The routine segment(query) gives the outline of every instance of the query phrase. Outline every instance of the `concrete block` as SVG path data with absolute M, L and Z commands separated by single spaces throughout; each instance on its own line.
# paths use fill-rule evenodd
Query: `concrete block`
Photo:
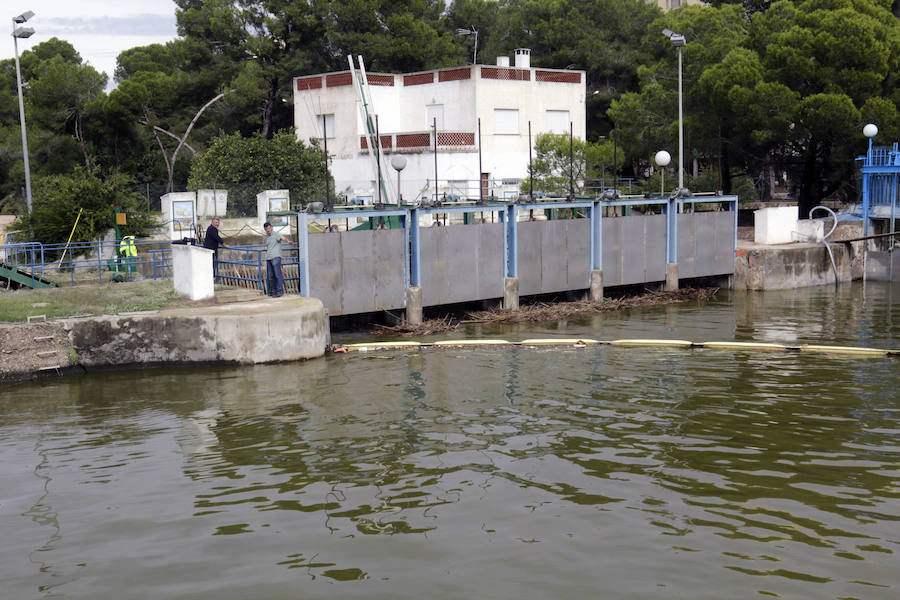
M 214 297 L 213 267 L 212 260 L 213 251 L 202 247 L 190 245 L 172 244 L 172 264 L 174 289 L 179 292 L 185 294 L 192 300 L 199 300 Z
M 665 291 L 677 291 L 679 288 L 679 271 L 677 263 L 667 263 L 665 286 Z
M 519 310 L 519 278 L 507 277 L 504 281 L 504 291 L 503 308 L 507 310 Z
M 755 224 L 754 241 L 758 244 L 770 245 L 791 243 L 794 239 L 793 235 L 797 230 L 799 209 L 795 206 L 787 207 L 770 207 L 754 211 Z
M 813 242 L 820 243 L 824 241 L 825 221 L 821 219 L 809 219 L 805 220 L 799 220 L 797 223 L 798 226 L 794 236 L 794 241 L 805 242 Z M 829 218 L 829 229 L 831 220 Z
M 590 290 L 590 300 L 593 302 L 602 302 L 604 297 L 603 280 L 603 273 L 602 269 L 595 269 L 591 271 Z
M 411 325 L 421 325 L 423 321 L 422 290 L 420 286 L 409 286 L 407 292 L 406 321 Z

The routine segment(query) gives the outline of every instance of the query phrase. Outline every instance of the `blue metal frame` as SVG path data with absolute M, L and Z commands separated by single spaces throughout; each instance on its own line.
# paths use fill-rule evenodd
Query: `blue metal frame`
M 453 213 L 496 213 L 504 229 L 502 277 L 518 277 L 518 215 L 521 210 L 584 209 L 586 218 L 590 218 L 590 270 L 603 270 L 603 211 L 604 207 L 661 205 L 667 217 L 667 262 L 677 262 L 677 225 L 678 205 L 702 203 L 728 203 L 734 214 L 733 248 L 737 249 L 737 218 L 738 198 L 734 196 L 696 196 L 689 198 L 648 198 L 640 197 L 605 200 L 585 198 L 572 201 L 553 201 L 523 204 L 459 205 L 422 208 L 413 207 L 382 210 L 356 209 L 331 213 L 288 213 L 297 217 L 298 245 L 290 247 L 291 253 L 296 247 L 298 271 L 298 292 L 305 297 L 310 295 L 309 224 L 313 219 L 341 218 L 350 216 L 368 218 L 398 216 L 405 231 L 404 273 L 407 286 L 421 286 L 420 216 Z M 138 241 L 138 254 L 133 265 L 152 264 L 153 279 L 170 276 L 167 271 L 171 266 L 171 247 L 166 241 Z M 260 245 L 231 246 L 232 251 L 244 254 L 240 259 L 219 259 L 221 264 L 240 264 L 255 267 L 256 278 L 221 274 L 220 278 L 237 281 L 253 281 L 258 289 L 265 290 L 264 246 Z M 96 260 L 72 260 L 70 254 L 60 267 L 71 271 L 73 285 L 76 269 L 96 269 L 102 282 L 106 263 L 101 255 L 105 247 L 112 255 L 119 248 L 114 241 L 73 244 L 69 247 L 77 252 L 87 250 L 96 253 Z M 16 257 L 15 264 L 44 271 L 44 253 L 57 254 L 63 250 L 63 244 L 49 246 L 31 242 L 5 245 L 1 248 L 32 247 L 30 257 L 23 262 Z M 900 174 L 900 151 L 894 169 L 894 174 Z M 290 256 L 285 265 L 295 264 Z M 891 188 L 896 192 L 896 179 Z M 879 170 L 889 167 L 879 166 Z
M 864 161 L 861 168 L 862 178 L 862 216 L 865 236 L 869 235 L 872 207 L 879 205 L 891 205 L 890 217 L 893 221 L 896 214 L 897 193 L 900 186 L 900 151 L 896 142 L 891 147 L 883 146 L 874 146 L 870 137 L 867 155 L 856 159 Z

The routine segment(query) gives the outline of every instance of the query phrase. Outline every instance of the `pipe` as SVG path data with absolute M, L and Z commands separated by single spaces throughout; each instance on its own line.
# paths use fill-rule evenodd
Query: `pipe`
M 824 243 L 829 255 L 833 269 L 835 281 L 835 286 L 837 287 L 839 283 L 838 274 L 834 257 L 833 252 L 827 239 L 836 229 L 838 220 L 833 210 L 825 206 L 819 205 L 811 209 L 809 213 L 809 218 L 812 219 L 812 216 L 815 211 L 820 209 L 826 211 L 833 218 L 833 222 L 831 230 L 823 236 L 823 243 Z

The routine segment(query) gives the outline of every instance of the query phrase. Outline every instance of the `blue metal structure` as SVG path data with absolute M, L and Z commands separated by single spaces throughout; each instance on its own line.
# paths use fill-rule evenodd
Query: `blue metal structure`
M 900 182 L 900 151 L 896 142 L 891 147 L 883 146 L 874 146 L 870 137 L 868 151 L 866 155 L 857 159 L 863 161 L 862 171 L 862 216 L 864 224 L 864 236 L 869 236 L 870 219 L 877 213 L 877 208 L 890 206 L 889 217 L 893 223 L 896 213 L 897 195 Z M 884 217 L 889 215 L 880 215 Z
M 286 281 L 295 283 L 297 292 L 304 296 L 310 296 L 310 235 L 322 235 L 309 232 L 314 221 L 347 219 L 351 219 L 389 222 L 403 229 L 405 240 L 402 250 L 392 258 L 397 266 L 400 285 L 422 287 L 422 262 L 429 259 L 420 244 L 425 234 L 420 229 L 420 217 L 463 213 L 463 225 L 477 222 L 472 213 L 487 213 L 497 225 L 500 238 L 493 256 L 503 253 L 496 265 L 498 279 L 523 277 L 519 267 L 520 253 L 520 219 L 523 212 L 543 211 L 553 222 L 560 209 L 572 210 L 576 221 L 590 220 L 588 227 L 578 228 L 579 234 L 590 236 L 581 242 L 586 253 L 584 266 L 592 271 L 604 269 L 604 210 L 640 206 L 650 208 L 658 215 L 665 214 L 665 229 L 656 234 L 664 237 L 666 263 L 677 263 L 679 207 L 702 203 L 726 205 L 734 214 L 731 248 L 737 248 L 737 197 L 695 196 L 690 198 L 633 196 L 610 199 L 586 198 L 546 200 L 541 202 L 480 204 L 466 202 L 437 206 L 380 209 L 357 207 L 338 208 L 329 213 L 281 212 L 276 215 L 296 219 L 297 244 L 287 246 L 284 261 Z M 126 279 L 133 279 L 136 273 L 154 279 L 171 277 L 171 242 L 142 240 L 137 243 L 139 254 L 122 267 L 115 242 L 94 242 L 71 245 L 69 254 L 62 261 L 50 260 L 44 265 L 44 257 L 62 256 L 64 245 L 44 245 L 32 243 L 26 252 L 20 243 L 0 247 L 0 255 L 4 252 L 17 265 L 40 273 L 46 268 L 68 276 L 71 282 L 90 280 L 95 272 L 99 281 L 103 281 L 109 271 L 124 272 Z M 228 253 L 219 259 L 220 270 L 217 275 L 219 282 L 264 291 L 266 275 L 263 245 L 230 246 Z M 525 253 L 533 250 L 533 233 L 529 233 L 531 242 Z M 525 269 L 534 271 L 530 262 Z M 895 172 L 900 173 L 900 159 Z M 433 274 L 433 261 L 428 274 Z

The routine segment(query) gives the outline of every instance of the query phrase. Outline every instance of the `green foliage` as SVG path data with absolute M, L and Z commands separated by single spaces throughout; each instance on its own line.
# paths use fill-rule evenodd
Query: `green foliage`
M 70 175 L 54 175 L 37 178 L 34 183 L 34 199 L 32 212 L 16 220 L 13 229 L 23 233 L 25 238 L 47 244 L 66 243 L 77 218 L 78 222 L 72 237 L 72 242 L 86 242 L 95 240 L 104 235 L 114 226 L 113 210 L 115 206 L 127 215 L 127 224 L 121 228 L 123 235 L 145 236 L 155 224 L 155 220 L 146 212 L 145 203 L 140 196 L 127 190 L 132 181 L 126 176 L 117 173 L 102 179 L 93 171 L 82 167 L 76 167 Z
M 531 169 L 534 179 L 534 190 L 553 196 L 560 197 L 568 196 L 570 191 L 570 178 L 575 195 L 584 195 L 587 182 L 613 172 L 614 147 L 611 141 L 605 140 L 595 143 L 587 142 L 577 138 L 571 140 L 568 134 L 540 133 L 536 138 Z M 523 193 L 527 192 L 531 181 L 524 181 L 521 185 Z M 622 163 L 619 156 L 616 156 L 620 168 Z
M 249 137 L 243 137 L 238 133 L 221 135 L 213 140 L 208 150 L 193 159 L 188 185 L 191 189 L 210 188 L 228 188 L 230 212 L 255 214 L 256 194 L 267 189 L 289 189 L 294 205 L 305 204 L 313 200 L 324 201 L 325 182 L 324 171 L 324 153 L 315 145 L 308 145 L 301 141 L 297 141 L 291 131 L 279 131 L 269 140 L 259 134 Z

